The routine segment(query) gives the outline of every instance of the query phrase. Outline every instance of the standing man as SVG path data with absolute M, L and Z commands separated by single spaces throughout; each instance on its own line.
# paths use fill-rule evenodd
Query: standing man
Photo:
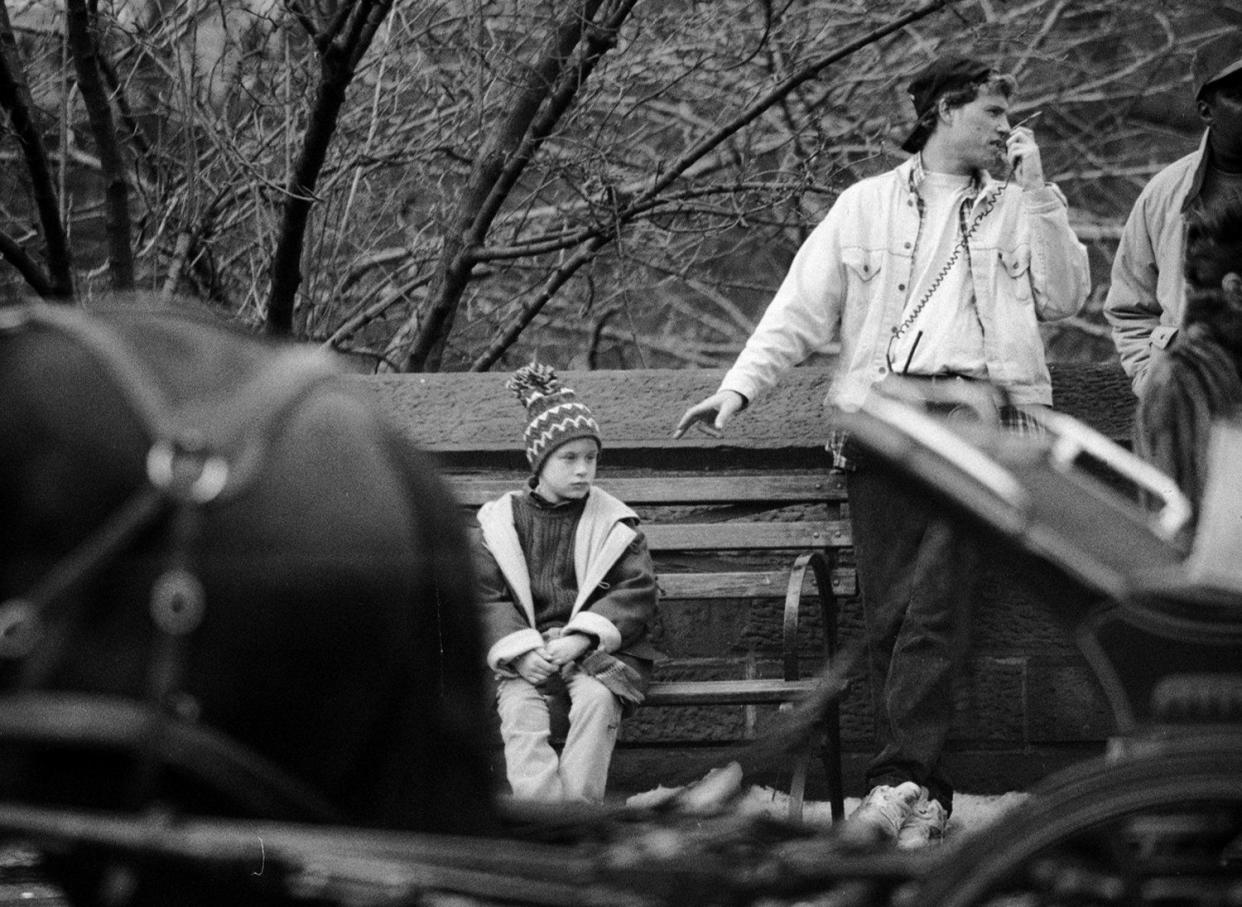
M 717 392 L 685 411 L 673 437 L 696 425 L 717 437 L 731 418 L 777 382 L 780 373 L 839 337 L 841 353 L 829 400 L 841 408 L 858 407 L 873 387 L 895 373 L 937 381 L 990 381 L 1006 389 L 1015 405 L 1050 405 L 1051 386 L 1037 321 L 1071 315 L 1080 309 L 1088 290 L 1087 252 L 1070 229 L 1066 201 L 1058 189 L 1044 181 L 1040 152 L 1030 128 L 1010 128 L 1008 112 L 1015 82 L 978 59 L 954 55 L 940 58 L 918 73 L 908 87 L 918 120 L 902 148 L 913 155 L 908 162 L 847 188 L 798 252 L 768 309 Z M 940 841 L 951 809 L 953 789 L 939 762 L 953 714 L 952 682 L 963 657 L 979 557 L 935 508 L 838 442 L 831 445 L 835 464 L 846 469 L 855 551 L 863 603 L 880 750 L 866 772 L 870 791 L 849 822 L 852 827 L 911 848 Z M 1023 424 L 1020 411 L 1008 407 L 1001 417 L 1009 424 Z M 1007 171 L 1014 171 L 1004 183 L 993 179 L 988 170 Z
M 1103 309 L 1122 363 L 1137 395 L 1143 396 L 1152 349 L 1164 349 L 1171 343 L 1180 326 L 1186 298 L 1182 267 L 1187 212 L 1210 203 L 1223 204 L 1242 198 L 1242 32 L 1234 29 L 1199 48 L 1192 60 L 1192 79 L 1198 113 L 1207 127 L 1197 150 L 1164 168 L 1144 187 L 1127 220 L 1112 267 L 1111 284 Z

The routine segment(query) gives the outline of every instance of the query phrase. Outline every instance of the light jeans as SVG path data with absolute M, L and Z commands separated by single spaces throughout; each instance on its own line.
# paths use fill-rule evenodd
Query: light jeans
M 549 704 L 561 685 L 550 685 L 547 692 L 520 678 L 497 678 L 497 699 L 507 776 L 514 797 L 546 802 L 573 801 L 599 802 L 603 800 L 611 758 L 620 725 L 622 709 L 620 700 L 603 684 L 574 666 L 562 676 L 570 702 L 568 734 L 559 759 L 550 742 L 551 715 Z

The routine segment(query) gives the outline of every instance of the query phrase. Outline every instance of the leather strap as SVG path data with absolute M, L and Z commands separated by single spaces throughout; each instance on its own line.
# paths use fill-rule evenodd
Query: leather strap
M 123 550 L 139 531 L 172 508 L 169 562 L 152 589 L 149 605 L 156 633 L 144 702 L 128 703 L 128 713 L 117 717 L 116 730 L 139 756 L 130 794 L 137 805 L 154 796 L 167 753 L 185 735 L 184 724 L 167 711 L 182 687 L 188 637 L 200 624 L 205 606 L 203 588 L 193 570 L 193 553 L 203 509 L 244 489 L 259 471 L 285 417 L 316 388 L 337 373 L 326 354 L 298 349 L 282 350 L 246 378 L 239 388 L 211 392 L 173 403 L 138 350 L 103 320 L 71 307 L 33 303 L 19 311 L 6 311 L 0 323 L 0 336 L 24 330 L 45 330 L 65 335 L 91 355 L 145 428 L 150 442 L 145 480 L 131 498 L 81 544 L 57 563 L 25 595 L 0 604 L 0 656 L 26 659 L 21 684 L 27 690 L 40 685 L 55 665 L 69 633 L 70 614 L 54 623 L 49 619 L 71 599 L 67 595 Z M 43 634 L 48 626 L 60 627 L 57 636 Z M 48 722 L 66 713 L 48 710 Z

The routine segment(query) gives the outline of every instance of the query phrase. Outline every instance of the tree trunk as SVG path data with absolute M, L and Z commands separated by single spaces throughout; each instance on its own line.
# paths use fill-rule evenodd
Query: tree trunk
M 66 25 L 80 89 L 100 159 L 105 188 L 105 225 L 109 254 L 110 283 L 115 290 L 128 290 L 134 287 L 134 267 L 129 206 L 129 190 L 124 160 L 120 150 L 108 97 L 102 80 L 91 14 L 84 0 L 67 0 Z
M 505 119 L 498 125 L 489 143 L 476 158 L 470 179 L 462 196 L 444 246 L 425 312 L 419 317 L 413 315 L 389 345 L 390 358 L 401 360 L 400 352 L 409 342 L 410 348 L 405 360 L 406 371 L 437 371 L 439 359 L 475 263 L 474 249 L 482 243 L 500 209 L 537 146 L 538 140 L 528 141 L 543 102 L 552 94 L 573 53 L 602 4 L 602 0 L 580 0 L 567 13 L 546 46 L 537 65 L 531 67 Z M 546 124 L 545 136 L 553 124 Z
M 51 165 L 35 121 L 35 108 L 19 57 L 6 5 L 0 1 L 0 104 L 7 113 L 25 160 L 46 249 L 47 269 L 46 274 L 21 247 L 7 237 L 0 251 L 20 271 L 36 293 L 43 297 L 68 298 L 73 292 L 71 256 L 59 206 Z
M 321 57 L 321 80 L 301 151 L 287 185 L 280 232 L 271 265 L 271 281 L 266 319 L 267 332 L 277 335 L 292 335 L 296 294 L 302 279 L 301 261 L 315 189 L 327 155 L 349 87 L 355 75 L 358 63 L 365 54 L 376 32 L 391 8 L 391 0 L 355 0 L 356 6 L 342 8 L 342 14 L 328 31 L 315 37 Z

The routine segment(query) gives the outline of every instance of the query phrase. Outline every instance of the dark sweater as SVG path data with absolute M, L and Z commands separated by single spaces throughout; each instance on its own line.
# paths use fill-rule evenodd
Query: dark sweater
M 585 507 L 585 498 L 552 505 L 532 491 L 530 494 L 515 496 L 513 503 L 514 526 L 528 567 L 535 610 L 536 628 L 542 632 L 552 627 L 562 626 L 569 621 L 578 591 L 578 586 L 574 568 L 574 551 L 575 535 Z

